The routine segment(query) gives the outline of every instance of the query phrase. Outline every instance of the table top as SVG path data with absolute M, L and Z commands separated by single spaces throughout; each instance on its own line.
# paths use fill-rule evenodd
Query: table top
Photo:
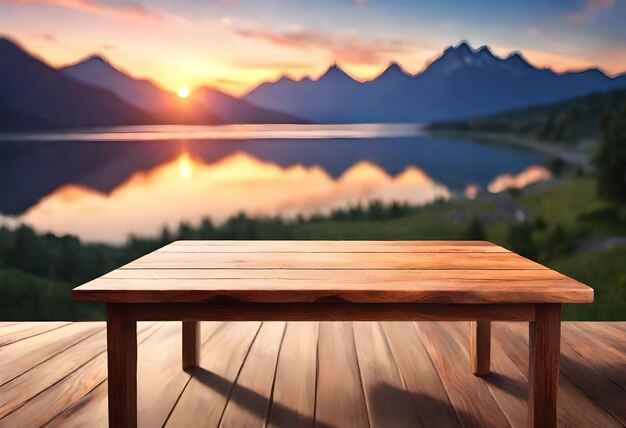
M 73 290 L 74 299 L 85 301 L 139 303 L 226 301 L 261 302 L 328 302 L 341 301 L 359 303 L 447 303 L 470 304 L 501 303 L 587 303 L 593 301 L 593 290 L 588 286 L 494 244 L 483 241 L 177 241 Z

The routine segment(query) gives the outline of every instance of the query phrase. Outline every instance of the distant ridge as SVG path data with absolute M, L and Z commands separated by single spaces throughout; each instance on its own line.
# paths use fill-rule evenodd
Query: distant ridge
M 0 130 L 44 129 L 48 128 L 143 124 L 158 123 L 159 119 L 155 116 L 131 106 L 112 93 L 103 89 L 85 85 L 70 78 L 32 56 L 11 40 L 0 37 Z
M 167 117 L 178 123 L 301 123 L 306 121 L 289 114 L 275 111 L 256 106 L 220 91 L 214 88 L 204 87 L 195 90 L 189 99 L 182 99 L 175 93 L 165 90 L 148 80 L 135 78 L 117 68 L 107 59 L 96 53 L 78 62 L 60 69 L 62 73 L 84 83 L 110 90 L 130 104 L 141 109 Z
M 142 110 L 167 118 L 168 123 L 210 124 L 223 122 L 222 119 L 199 103 L 183 100 L 174 93 L 164 90 L 149 80 L 135 78 L 117 68 L 107 59 L 98 54 L 93 54 L 75 63 L 59 69 L 61 73 L 85 84 L 106 89 L 114 93 L 126 102 Z
M 451 131 L 512 134 L 544 140 L 574 143 L 586 138 L 597 139 L 601 134 L 598 124 L 602 115 L 607 113 L 618 114 L 626 107 L 626 87 L 605 92 L 599 92 L 554 103 L 538 105 L 508 111 L 492 115 L 463 120 L 433 123 L 427 128 L 434 131 Z
M 304 78 L 298 82 L 288 78 L 263 83 L 245 95 L 244 99 L 259 106 L 287 112 L 315 122 L 341 123 L 350 122 L 427 122 L 468 118 L 538 104 L 555 102 L 600 91 L 605 91 L 626 86 L 626 75 L 611 78 L 597 69 L 561 73 L 535 67 L 527 61 L 521 53 L 516 51 L 505 57 L 496 56 L 487 45 L 475 49 L 465 40 L 454 46 L 449 46 L 421 72 L 415 75 L 408 74 L 398 63 L 393 62 L 374 79 L 364 82 L 355 81 L 335 63 L 317 79 Z

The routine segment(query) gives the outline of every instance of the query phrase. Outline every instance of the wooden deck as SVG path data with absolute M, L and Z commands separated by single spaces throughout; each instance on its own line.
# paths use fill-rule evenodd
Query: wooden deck
M 138 401 L 139 425 L 144 427 L 241 426 L 309 427 L 480 426 L 490 427 L 525 426 L 527 415 L 527 323 L 493 323 L 492 374 L 482 379 L 471 375 L 469 357 L 469 322 L 374 323 L 289 322 L 243 323 L 202 322 L 202 365 L 190 375 L 181 370 L 181 322 L 139 323 Z M 107 426 L 106 342 L 105 323 L 8 323 L 0 323 L 0 427 L 63 426 Z M 558 417 L 561 427 L 617 427 L 626 425 L 626 323 L 566 323 L 562 326 L 560 387 Z

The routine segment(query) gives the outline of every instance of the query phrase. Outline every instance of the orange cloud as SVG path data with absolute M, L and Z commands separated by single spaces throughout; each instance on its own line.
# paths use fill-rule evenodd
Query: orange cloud
M 0 0 L 0 3 L 22 6 L 41 5 L 51 5 L 62 8 L 80 11 L 86 13 L 103 16 L 118 16 L 128 18 L 136 18 L 151 21 L 161 21 L 169 15 L 149 9 L 141 5 L 132 3 L 115 3 L 111 4 L 103 2 L 100 0 Z
M 599 13 L 605 10 L 612 8 L 615 4 L 615 0 L 586 0 L 585 6 L 580 10 L 576 12 L 569 14 L 567 18 L 570 23 L 579 24 L 587 22 Z
M 270 29 L 238 27 L 234 30 L 239 36 L 259 40 L 264 40 L 280 46 L 299 49 L 312 49 L 325 51 L 329 53 L 335 61 L 340 61 L 344 63 L 366 65 L 376 65 L 400 54 L 410 51 L 412 46 L 408 41 L 395 39 L 363 38 L 356 31 L 346 32 L 340 35 L 330 34 L 308 29 L 301 29 L 289 31 L 275 31 Z

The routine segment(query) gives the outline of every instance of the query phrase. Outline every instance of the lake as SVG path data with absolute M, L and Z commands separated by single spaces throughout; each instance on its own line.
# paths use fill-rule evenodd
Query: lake
M 164 226 L 177 227 L 181 221 L 196 223 L 206 216 L 219 223 L 239 211 L 254 216 L 312 214 L 371 200 L 402 201 L 417 205 L 461 193 L 470 185 L 501 187 L 532 166 L 546 163 L 542 155 L 509 147 L 480 144 L 472 141 L 435 138 L 424 133 L 418 125 L 241 125 L 219 126 L 135 126 L 82 131 L 0 135 L 0 221 L 10 225 L 25 223 L 40 231 L 75 234 L 88 241 L 122 243 L 130 233 L 141 236 L 156 235 Z

